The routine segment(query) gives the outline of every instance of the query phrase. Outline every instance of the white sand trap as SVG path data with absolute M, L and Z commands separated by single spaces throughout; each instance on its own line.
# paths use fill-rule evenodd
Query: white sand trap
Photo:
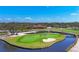
M 49 38 L 47 39 L 43 39 L 43 42 L 52 42 L 57 40 L 53 38 Z
M 19 36 L 26 35 L 25 33 L 18 33 Z

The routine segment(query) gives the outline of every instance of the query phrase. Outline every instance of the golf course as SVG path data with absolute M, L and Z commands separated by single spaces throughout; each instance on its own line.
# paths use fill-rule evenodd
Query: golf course
M 51 33 L 45 32 L 47 33 L 33 33 L 27 34 L 20 36 L 12 37 L 8 37 L 6 40 L 6 42 L 10 43 L 10 44 L 18 46 L 24 48 L 36 49 L 41 48 L 46 48 L 57 42 L 64 40 L 65 37 L 66 36 L 58 33 Z M 49 42 L 45 42 L 42 40 L 48 40 L 48 38 L 52 38 L 50 40 L 52 41 Z M 54 39 L 55 39 L 55 40 L 54 41 Z

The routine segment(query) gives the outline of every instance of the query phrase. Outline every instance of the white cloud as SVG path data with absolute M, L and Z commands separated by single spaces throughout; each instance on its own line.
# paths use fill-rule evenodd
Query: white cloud
M 1 18 L 0 18 L 1 21 L 3 19 Z
M 26 17 L 23 19 L 28 20 L 32 20 L 32 17 Z
M 8 21 L 12 19 L 10 18 L 6 18 L 7 21 L 8 19 Z
M 13 22 L 15 20 L 12 18 L 8 18 L 10 17 L 6 18 L 8 17 L 4 18 L 5 22 Z
M 69 15 L 75 16 L 79 15 L 79 13 L 72 13 Z

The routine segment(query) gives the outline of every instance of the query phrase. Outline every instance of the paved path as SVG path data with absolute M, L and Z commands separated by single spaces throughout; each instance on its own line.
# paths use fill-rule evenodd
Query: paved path
M 7 35 L 0 35 L 0 39 L 6 40 L 4 39 L 7 38 Z
M 79 52 L 79 37 L 78 40 L 75 46 L 70 49 L 69 52 Z

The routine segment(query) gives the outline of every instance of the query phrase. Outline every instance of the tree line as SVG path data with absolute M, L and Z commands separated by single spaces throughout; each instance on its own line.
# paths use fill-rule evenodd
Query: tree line
M 66 23 L 22 23 L 12 22 L 10 23 L 0 23 L 0 30 L 4 30 L 15 31 L 26 31 L 32 29 L 34 25 L 39 25 L 49 27 L 50 25 L 50 27 L 61 28 L 68 28 L 75 29 L 79 29 L 79 22 Z M 38 29 L 38 26 L 37 27 Z M 44 27 L 44 28 L 45 28 L 46 27 Z

